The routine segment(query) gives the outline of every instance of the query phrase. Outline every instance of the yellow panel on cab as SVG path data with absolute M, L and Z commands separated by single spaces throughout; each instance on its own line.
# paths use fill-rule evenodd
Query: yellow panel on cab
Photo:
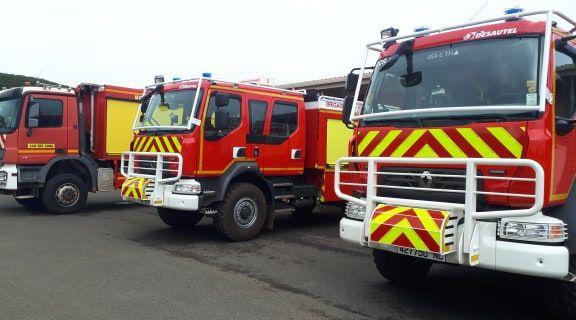
M 337 159 L 348 155 L 348 143 L 353 133 L 353 130 L 348 129 L 344 123 L 339 119 L 327 119 L 327 134 L 326 157 L 326 164 L 334 165 Z
M 126 151 L 130 151 L 130 146 L 133 136 L 132 128 L 139 106 L 139 102 L 127 101 L 108 99 L 107 102 L 107 120 L 106 143 L 106 153 L 109 155 L 119 155 Z

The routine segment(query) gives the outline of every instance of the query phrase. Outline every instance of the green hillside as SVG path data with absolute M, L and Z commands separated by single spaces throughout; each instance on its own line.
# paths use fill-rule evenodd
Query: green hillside
M 47 84 L 57 85 L 57 83 L 49 81 L 44 79 L 22 75 L 18 75 L 3 73 L 0 72 L 0 89 L 5 88 L 17 87 L 24 86 L 25 81 L 29 81 L 31 85 L 36 85 L 37 81 Z

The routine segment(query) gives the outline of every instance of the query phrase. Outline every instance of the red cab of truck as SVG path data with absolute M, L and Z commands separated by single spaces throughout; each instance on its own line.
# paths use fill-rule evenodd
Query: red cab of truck
M 83 208 L 88 192 L 109 191 L 119 187 L 123 180 L 118 171 L 121 152 L 131 143 L 133 118 L 137 111 L 141 90 L 105 85 L 82 84 L 74 88 L 64 88 L 45 85 L 36 87 L 27 86 L 8 89 L 0 92 L 0 193 L 14 196 L 17 202 L 28 208 L 44 208 L 54 213 L 71 213 Z
M 157 207 L 160 218 L 167 224 L 174 227 L 188 227 L 196 224 L 204 215 L 213 218 L 217 230 L 228 239 L 239 241 L 255 237 L 265 225 L 271 228 L 275 212 L 294 211 L 301 214 L 311 211 L 318 201 L 325 203 L 340 203 L 333 191 L 333 164 L 339 156 L 345 155 L 351 131 L 340 122 L 342 100 L 269 87 L 201 78 L 160 84 L 150 87 L 143 99 L 142 113 L 137 118 L 135 129 L 139 130 L 132 144 L 131 151 L 124 155 L 123 173 L 128 177 L 121 192 L 125 199 Z

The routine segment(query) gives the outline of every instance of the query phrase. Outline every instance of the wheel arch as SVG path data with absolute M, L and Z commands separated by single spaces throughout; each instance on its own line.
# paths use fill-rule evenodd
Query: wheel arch
M 270 184 L 263 176 L 256 162 L 242 162 L 240 163 L 236 163 L 229 168 L 218 180 L 216 184 L 216 193 L 214 201 L 222 201 L 230 185 L 237 182 L 246 182 L 254 184 L 261 189 L 264 194 L 269 205 L 273 203 L 272 188 Z
M 42 185 L 49 179 L 57 173 L 62 172 L 68 172 L 79 176 L 85 181 L 89 189 L 92 190 L 97 182 L 97 172 L 94 168 L 96 167 L 92 160 L 81 156 L 65 156 L 55 158 L 42 167 L 39 174 L 39 181 Z

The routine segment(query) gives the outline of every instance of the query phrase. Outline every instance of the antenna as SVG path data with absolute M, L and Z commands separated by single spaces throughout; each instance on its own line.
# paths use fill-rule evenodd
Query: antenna
M 470 19 L 468 22 L 472 22 L 476 17 L 487 5 L 489 1 L 486 1 L 474 14 Z

